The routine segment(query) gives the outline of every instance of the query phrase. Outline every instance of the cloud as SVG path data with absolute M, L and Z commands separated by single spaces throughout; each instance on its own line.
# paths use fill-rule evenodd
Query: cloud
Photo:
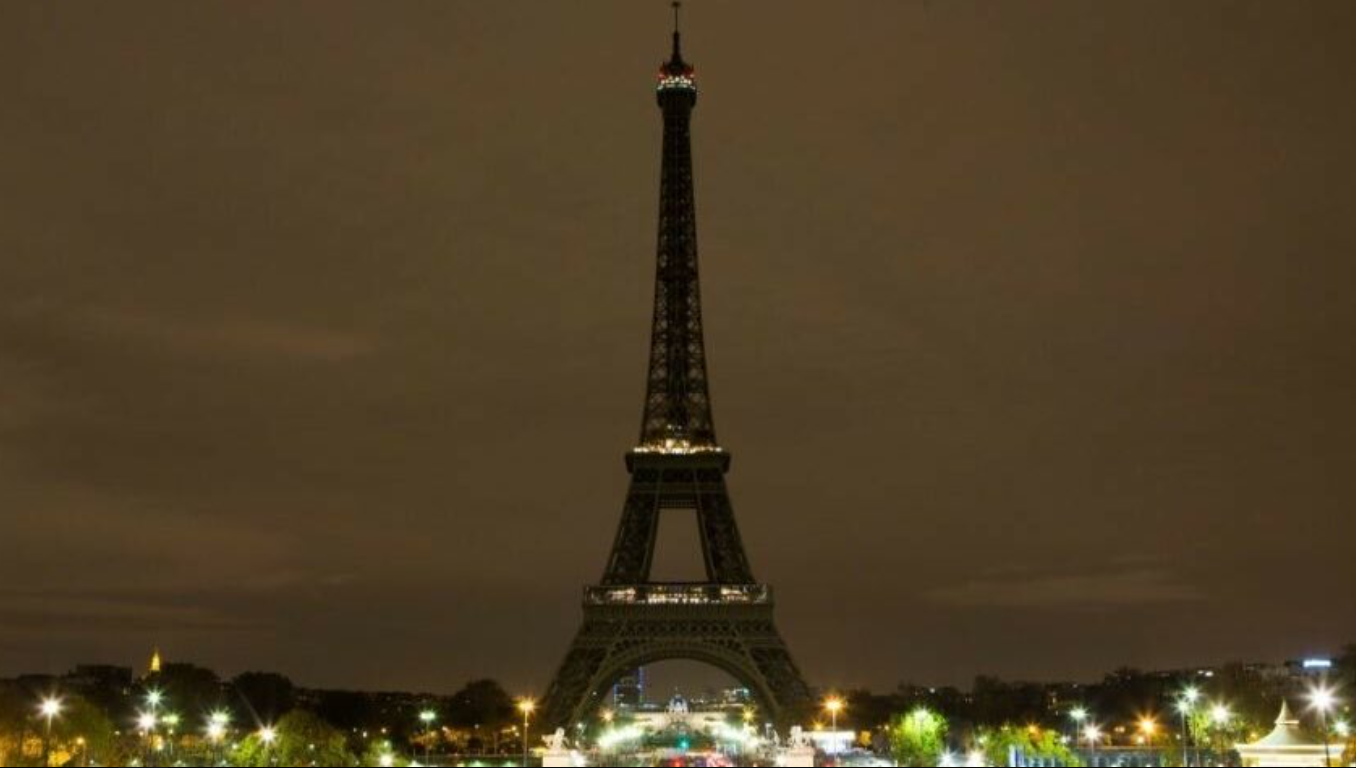
M 41 303 L 29 303 L 10 310 L 7 321 L 31 331 L 39 329 L 69 342 L 111 342 L 184 356 L 278 359 L 324 363 L 344 362 L 369 355 L 378 347 L 374 338 L 364 334 L 268 318 L 234 315 L 203 317 L 155 314 L 148 311 L 106 306 L 56 307 Z
M 85 632 L 152 633 L 167 631 L 245 631 L 258 627 L 258 620 L 247 620 L 201 604 L 184 604 L 188 599 L 167 596 L 157 599 L 149 595 L 138 597 L 94 594 L 80 595 L 71 594 L 55 595 L 46 590 L 0 590 L 4 605 L 0 609 L 0 636 L 30 635 L 37 636 Z
M 1051 575 L 978 579 L 929 591 L 925 597 L 933 602 L 958 607 L 1043 608 L 1105 608 L 1204 601 L 1206 595 L 1194 587 L 1180 582 L 1169 571 L 1158 569 L 1138 569 L 1110 573 L 1083 575 Z

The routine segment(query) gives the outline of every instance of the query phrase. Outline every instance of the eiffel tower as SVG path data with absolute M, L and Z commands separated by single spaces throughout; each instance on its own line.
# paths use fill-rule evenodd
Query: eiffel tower
M 784 722 L 811 707 L 811 694 L 774 623 L 772 589 L 756 581 L 744 551 L 725 482 L 732 458 L 717 442 L 709 392 L 701 316 L 690 124 L 697 97 L 695 71 L 681 56 L 681 32 L 675 28 L 672 57 L 659 71 L 658 98 L 664 124 L 659 237 L 651 350 L 642 426 L 638 445 L 625 457 L 631 483 L 612 550 L 600 584 L 584 589 L 583 623 L 542 702 L 542 723 L 550 729 L 584 722 L 616 680 L 641 666 L 671 659 L 696 660 L 721 669 L 749 688 L 769 721 Z M 693 583 L 658 583 L 650 578 L 661 513 L 695 513 L 705 564 L 705 581 Z

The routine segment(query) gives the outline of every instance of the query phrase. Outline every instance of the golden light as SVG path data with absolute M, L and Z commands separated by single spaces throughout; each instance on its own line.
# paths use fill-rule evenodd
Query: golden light
M 837 714 L 845 708 L 845 703 L 840 697 L 829 697 L 824 703 L 824 709 L 831 714 Z
M 531 697 L 524 697 L 518 701 L 517 706 L 518 710 L 526 716 L 530 715 L 536 710 L 536 703 Z
M 1138 726 L 1141 733 L 1148 738 L 1154 737 L 1158 730 L 1158 723 L 1153 717 L 1145 716 L 1139 720 Z
M 615 716 L 613 712 L 609 709 L 602 710 L 602 718 L 604 722 L 609 724 L 613 722 Z

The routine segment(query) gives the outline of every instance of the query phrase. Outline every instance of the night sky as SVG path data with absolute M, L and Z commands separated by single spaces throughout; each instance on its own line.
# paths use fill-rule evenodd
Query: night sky
M 151 647 L 223 670 L 278 669 L 309 685 L 451 691 L 473 676 L 496 676 L 513 690 L 542 692 L 578 624 L 580 587 L 600 577 L 627 485 L 621 457 L 638 434 L 652 301 L 660 132 L 653 77 L 668 48 L 669 8 L 663 0 L 213 3 L 0 3 L 0 674 L 64 670 L 77 662 L 143 663 Z M 1325 653 L 1356 637 L 1356 344 L 1356 2 L 1327 2 L 997 2 L 694 0 L 684 47 L 702 82 L 695 131 L 707 338 L 718 432 L 735 459 L 730 485 L 756 575 L 776 586 L 780 626 L 812 684 L 964 683 L 980 672 L 1026 678 L 1090 678 L 1119 665 L 1159 668 Z

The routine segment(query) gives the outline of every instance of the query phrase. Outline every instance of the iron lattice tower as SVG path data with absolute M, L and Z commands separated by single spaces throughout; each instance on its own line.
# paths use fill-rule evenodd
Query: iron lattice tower
M 755 580 L 741 541 L 725 482 L 731 459 L 717 442 L 710 398 L 702 323 L 690 125 L 697 98 L 695 72 L 681 54 L 681 33 L 675 29 L 672 56 L 659 70 L 658 98 L 664 125 L 658 248 L 652 336 L 645 403 L 639 443 L 625 458 L 631 484 L 601 585 L 585 588 L 583 623 L 542 702 L 542 724 L 549 729 L 585 721 L 615 681 L 637 667 L 669 659 L 692 659 L 719 667 L 749 687 L 772 721 L 783 721 L 812 707 L 810 692 L 774 624 L 772 591 Z M 650 578 L 661 513 L 695 512 L 705 565 L 705 581 L 691 583 L 658 583 Z

